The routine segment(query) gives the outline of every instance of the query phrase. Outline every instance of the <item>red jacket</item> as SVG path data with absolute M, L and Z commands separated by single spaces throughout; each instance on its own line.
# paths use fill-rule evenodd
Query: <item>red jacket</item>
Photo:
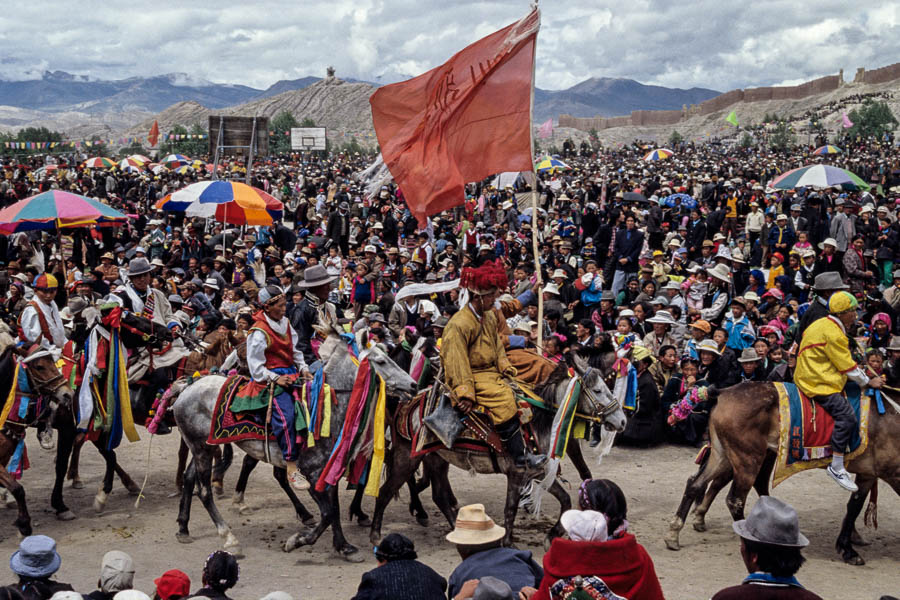
M 663 600 L 663 594 L 650 556 L 631 533 L 626 533 L 622 537 L 604 542 L 582 542 L 559 538 L 553 540 L 550 549 L 543 558 L 544 576 L 537 592 L 531 600 L 550 600 L 549 589 L 558 579 L 580 575 L 600 577 L 613 592 L 630 600 Z

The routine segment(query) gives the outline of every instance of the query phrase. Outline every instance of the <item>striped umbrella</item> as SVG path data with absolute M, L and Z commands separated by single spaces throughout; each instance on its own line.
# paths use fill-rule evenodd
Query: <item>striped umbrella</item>
M 535 164 L 535 169 L 540 172 L 571 169 L 568 165 L 559 159 L 548 156 L 545 156 Z
M 674 151 L 664 148 L 661 148 L 648 152 L 643 158 L 644 161 L 655 161 L 664 160 L 669 158 L 674 155 Z
M 164 165 L 160 164 L 156 164 L 156 165 L 151 167 L 151 171 L 156 175 L 161 175 L 159 174 L 167 172 L 170 170 Z
M 108 158 L 104 157 L 94 157 L 88 159 L 81 164 L 85 168 L 107 169 L 116 166 L 116 163 L 112 160 Z
M 849 189 L 869 190 L 870 186 L 855 174 L 850 171 L 829 165 L 810 165 L 788 171 L 774 180 L 769 187 L 781 190 L 791 190 L 802 187 L 824 188 L 838 186 Z
M 173 170 L 175 173 L 183 175 L 190 173 L 194 171 L 194 167 L 187 165 L 182 165 L 174 168 Z
M 0 233 L 7 234 L 23 231 L 52 229 L 93 225 L 110 225 L 124 223 L 127 219 L 126 215 L 98 201 L 76 194 L 59 190 L 51 190 L 20 201 L 0 211 Z
M 268 208 L 283 210 L 283 204 L 262 190 L 236 181 L 225 181 L 219 180 L 198 182 L 166 196 L 156 203 L 155 207 L 160 210 L 184 212 L 191 217 L 214 217 L 217 221 L 237 225 L 272 225 L 273 217 L 267 212 Z
M 134 154 L 127 157 L 127 158 L 135 160 L 145 164 L 151 162 L 150 158 L 143 155 L 138 154 Z
M 124 170 L 128 167 L 133 167 L 139 170 L 145 166 L 143 162 L 136 160 L 133 158 L 130 157 L 122 159 L 118 164 L 120 169 Z
M 839 154 L 843 150 L 836 146 L 832 145 L 825 145 L 820 147 L 813 151 L 813 155 L 820 155 Z
M 169 168 L 173 169 L 179 166 L 191 164 L 191 159 L 183 155 L 177 154 L 171 154 L 159 161 L 159 162 Z

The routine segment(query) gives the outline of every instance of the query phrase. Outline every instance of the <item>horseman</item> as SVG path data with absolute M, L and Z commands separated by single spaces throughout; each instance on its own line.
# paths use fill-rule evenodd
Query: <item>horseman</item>
M 252 381 L 243 387 L 231 403 L 232 412 L 248 412 L 271 408 L 271 423 L 285 462 L 288 478 L 293 488 L 302 491 L 310 488 L 310 484 L 302 477 L 297 464 L 298 452 L 295 427 L 295 398 L 291 385 L 300 377 L 310 378 L 310 374 L 302 352 L 295 346 L 298 335 L 285 316 L 287 299 L 282 288 L 270 285 L 259 291 L 258 298 L 264 309 L 255 315 L 256 319 L 247 338 L 247 361 Z
M 146 258 L 140 257 L 131 260 L 127 269 L 128 282 L 121 291 L 110 295 L 109 300 L 131 312 L 170 329 L 174 334 L 180 330 L 181 324 L 175 315 L 164 291 L 150 287 L 152 267 Z M 133 382 L 135 377 L 147 380 L 147 386 L 154 394 L 167 388 L 172 379 L 167 369 L 189 353 L 180 339 L 176 339 L 170 346 L 158 353 L 152 352 L 146 370 L 129 365 L 129 381 Z M 162 426 L 158 433 L 166 433 L 168 429 Z M 144 398 L 145 403 L 152 402 L 152 399 Z
M 294 337 L 297 347 L 302 353 L 307 364 L 315 366 L 317 359 L 317 348 L 314 344 L 316 333 L 314 326 L 325 321 L 336 322 L 336 311 L 334 305 L 327 301 L 332 288 L 332 283 L 339 277 L 329 275 L 325 267 L 318 265 L 312 265 L 304 271 L 304 280 L 295 286 L 305 291 L 303 298 L 296 306 L 291 316 L 291 326 L 298 332 Z M 326 312 L 328 318 L 323 318 Z
M 55 361 L 60 359 L 66 340 L 66 335 L 64 325 L 54 299 L 57 293 L 58 283 L 55 277 L 49 273 L 44 273 L 35 278 L 33 285 L 35 295 L 22 312 L 18 321 L 18 338 L 27 345 L 39 344 L 43 348 L 50 351 Z M 53 437 L 52 430 L 48 425 L 47 419 L 41 419 L 38 425 L 38 434 L 40 445 L 45 449 L 53 449 Z
M 468 290 L 470 299 L 466 306 L 451 317 L 443 333 L 441 349 L 441 363 L 444 369 L 445 380 L 455 406 L 464 413 L 469 413 L 477 405 L 488 409 L 497 430 L 517 468 L 538 469 L 546 460 L 546 455 L 533 455 L 526 448 L 520 426 L 517 407 L 513 391 L 503 380 L 503 376 L 514 377 L 518 374 L 507 358 L 499 333 L 498 313 L 492 309 L 499 293 L 507 287 L 507 274 L 500 262 L 486 261 L 480 266 L 463 268 L 460 285 Z
M 831 465 L 826 468 L 828 473 L 841 487 L 856 493 L 857 487 L 844 467 L 844 455 L 853 433 L 860 426 L 847 398 L 842 393 L 848 378 L 862 386 L 881 388 L 883 380 L 880 376 L 869 379 L 852 358 L 847 333 L 857 321 L 858 302 L 853 295 L 845 291 L 836 291 L 828 300 L 829 316 L 814 321 L 806 330 L 801 340 L 794 380 L 799 389 L 811 399 L 816 402 L 834 418 L 834 426 L 831 442 L 833 452 Z

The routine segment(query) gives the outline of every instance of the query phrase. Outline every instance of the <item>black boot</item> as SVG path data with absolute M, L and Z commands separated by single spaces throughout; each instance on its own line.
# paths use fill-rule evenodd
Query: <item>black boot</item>
M 541 468 L 547 461 L 547 456 L 542 454 L 532 454 L 526 446 L 517 417 L 497 426 L 498 432 L 507 451 L 514 459 L 514 463 L 517 469 L 527 469 L 529 470 Z
M 597 423 L 592 423 L 590 426 L 590 437 L 589 446 L 593 448 L 599 445 L 601 441 L 601 425 Z

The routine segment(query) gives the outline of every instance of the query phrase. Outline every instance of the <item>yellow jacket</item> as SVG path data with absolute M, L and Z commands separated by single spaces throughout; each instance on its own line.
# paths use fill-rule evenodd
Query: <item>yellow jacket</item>
M 814 321 L 806 330 L 801 340 L 794 377 L 794 381 L 801 391 L 809 397 L 829 395 L 842 392 L 848 378 L 846 374 L 858 367 L 849 350 L 849 342 L 842 324 L 835 316 L 827 316 Z

